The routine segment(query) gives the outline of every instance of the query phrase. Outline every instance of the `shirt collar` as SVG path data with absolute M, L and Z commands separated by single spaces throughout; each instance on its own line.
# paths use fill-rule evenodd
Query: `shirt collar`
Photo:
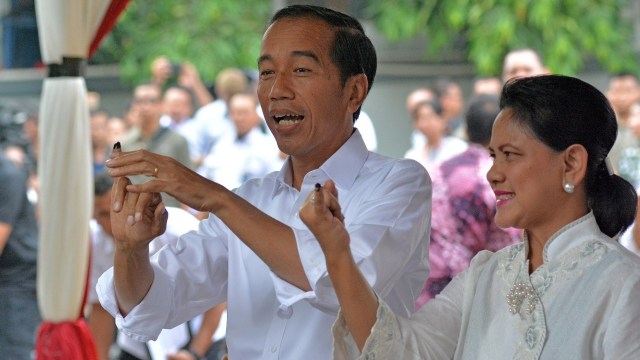
M 354 131 L 349 139 L 328 159 L 318 169 L 311 172 L 322 171 L 330 179 L 334 181 L 339 188 L 346 189 L 350 189 L 367 158 L 369 153 L 359 131 L 354 128 Z M 288 156 L 277 176 L 277 180 L 288 185 L 292 184 L 292 177 L 290 160 Z M 306 182 L 307 176 L 304 177 Z
M 556 259 L 560 257 L 576 246 L 582 245 L 586 241 L 601 238 L 611 239 L 601 232 L 594 215 L 592 211 L 586 215 L 566 225 L 554 234 L 545 245 L 543 253 L 543 258 L 545 263 Z

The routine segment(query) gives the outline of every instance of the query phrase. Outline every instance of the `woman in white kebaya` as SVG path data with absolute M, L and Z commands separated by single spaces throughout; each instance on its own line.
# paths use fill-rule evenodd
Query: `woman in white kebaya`
M 578 79 L 554 74 L 513 80 L 506 84 L 501 95 L 501 112 L 494 123 L 489 150 L 495 162 L 486 176 L 496 194 L 497 210 L 495 221 L 501 227 L 516 227 L 524 230 L 524 241 L 494 253 L 483 251 L 476 256 L 468 269 L 455 278 L 442 293 L 409 318 L 394 315 L 367 284 L 352 258 L 335 187 L 330 181 L 312 193 L 300 213 L 301 218 L 315 234 L 323 249 L 329 273 L 341 304 L 341 312 L 333 329 L 334 359 L 640 359 L 640 258 L 623 248 L 614 238 L 633 223 L 637 199 L 632 185 L 613 173 L 608 164 L 607 155 L 615 140 L 617 131 L 615 115 L 604 95 L 592 86 Z

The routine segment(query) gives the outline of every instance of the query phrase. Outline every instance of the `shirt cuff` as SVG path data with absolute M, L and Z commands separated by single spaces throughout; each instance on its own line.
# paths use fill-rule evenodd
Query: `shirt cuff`
M 153 266 L 154 272 L 154 280 L 145 298 L 136 306 L 131 311 L 127 316 L 123 317 L 119 311 L 115 292 L 113 276 L 113 268 L 108 269 L 100 278 L 96 288 L 99 300 L 105 310 L 115 317 L 116 327 L 126 335 L 139 342 L 145 342 L 157 339 L 165 323 L 167 322 L 172 304 L 168 303 L 171 299 L 163 294 L 173 293 L 173 286 L 171 280 L 159 269 Z M 167 309 L 167 311 L 158 311 L 158 309 Z

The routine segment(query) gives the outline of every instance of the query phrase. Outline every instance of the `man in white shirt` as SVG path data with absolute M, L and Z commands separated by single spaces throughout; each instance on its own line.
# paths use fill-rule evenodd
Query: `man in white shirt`
M 319 243 L 298 216 L 298 211 L 316 185 L 331 180 L 336 184 L 356 260 L 368 281 L 395 312 L 406 316 L 413 312 L 415 300 L 428 276 L 428 245 L 431 196 L 430 179 L 422 166 L 413 160 L 393 159 L 368 151 L 354 124 L 375 76 L 376 64 L 375 50 L 357 20 L 331 10 L 313 6 L 293 5 L 275 14 L 265 34 L 258 62 L 260 74 L 258 95 L 267 123 L 281 150 L 289 155 L 281 170 L 263 178 L 250 180 L 233 192 L 196 174 L 172 159 L 145 151 L 127 152 L 115 151 L 107 165 L 112 176 L 119 177 L 113 204 L 114 237 L 120 245 L 115 255 L 115 266 L 101 277 L 97 287 L 101 302 L 115 317 L 118 326 L 131 336 L 143 340 L 156 337 L 162 327 L 171 327 L 205 308 L 228 300 L 227 342 L 230 359 L 331 359 L 331 328 L 337 315 L 338 304 Z M 160 250 L 151 264 L 146 256 L 149 239 L 163 232 L 167 216 L 158 191 L 168 192 L 195 209 L 212 213 L 197 231 L 184 235 L 175 246 Z M 155 179 L 143 184 L 131 185 L 126 176 L 136 173 L 152 174 Z
M 270 172 L 280 169 L 282 162 L 279 158 L 279 150 L 273 138 L 263 130 L 261 126 L 262 120 L 256 111 L 257 101 L 254 95 L 243 93 L 237 93 L 229 101 L 229 115 L 235 127 L 235 131 L 224 135 L 214 146 L 204 160 L 202 166 L 198 169 L 198 173 L 230 189 L 236 188 L 249 179 L 261 177 Z

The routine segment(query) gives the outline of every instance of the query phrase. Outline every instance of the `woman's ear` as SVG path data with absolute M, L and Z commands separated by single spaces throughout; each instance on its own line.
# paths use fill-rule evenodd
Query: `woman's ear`
M 345 87 L 345 91 L 349 92 L 349 111 L 353 113 L 362 105 L 368 93 L 368 82 L 367 78 L 365 74 L 361 73 L 361 74 L 354 75 L 349 78 Z
M 584 146 L 577 144 L 573 144 L 564 151 L 564 182 L 573 184 L 576 187 L 583 182 L 586 175 L 588 158 L 588 153 Z

